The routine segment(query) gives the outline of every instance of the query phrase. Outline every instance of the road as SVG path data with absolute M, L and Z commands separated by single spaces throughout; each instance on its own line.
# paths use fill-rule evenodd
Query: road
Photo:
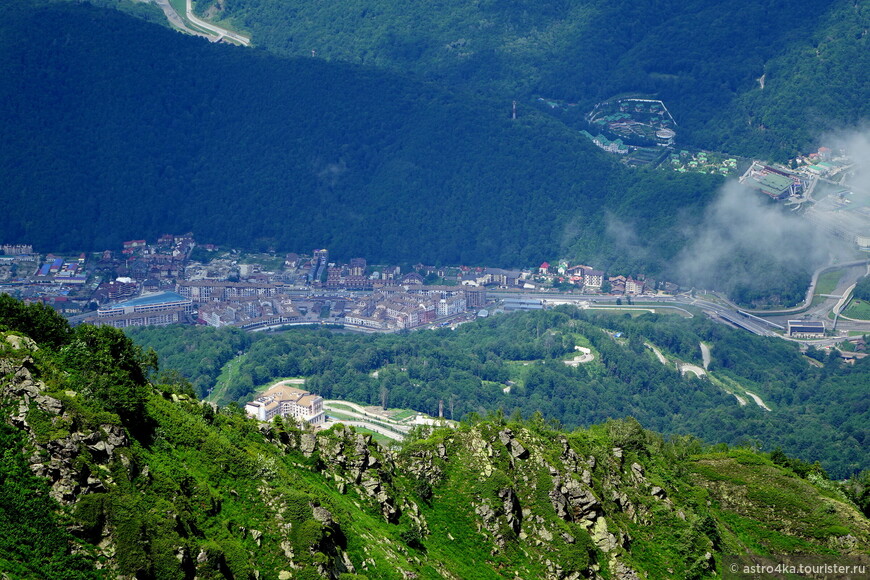
M 223 38 L 227 38 L 246 46 L 250 46 L 251 42 L 249 38 L 212 24 L 199 18 L 193 13 L 192 4 L 192 0 L 186 0 L 186 16 L 189 21 L 202 28 L 210 31 L 218 35 L 218 39 Z
M 761 336 L 781 338 L 820 347 L 829 346 L 842 341 L 843 337 L 834 337 L 816 340 L 805 340 L 791 339 L 782 333 L 789 319 L 822 320 L 830 329 L 832 322 L 827 316 L 853 283 L 863 275 L 870 260 L 863 260 L 820 269 L 815 273 L 809 294 L 809 301 L 796 308 L 776 311 L 760 311 L 744 310 L 726 298 L 713 293 L 694 296 L 683 294 L 672 296 L 643 296 L 634 298 L 633 307 L 651 306 L 655 308 L 670 308 L 693 307 L 700 308 L 711 318 L 748 331 Z M 562 293 L 489 291 L 490 297 L 509 296 L 517 299 L 538 300 L 576 305 L 580 307 L 592 305 L 596 308 L 621 307 L 615 305 L 615 301 L 623 297 L 595 294 L 568 294 Z M 807 309 L 807 304 L 811 304 L 818 277 L 823 271 L 844 267 L 848 271 L 841 279 L 833 294 L 822 302 Z M 870 323 L 845 320 L 841 318 L 836 325 L 838 330 L 854 330 L 870 332 Z M 765 314 L 763 318 L 755 314 Z
M 154 0 L 164 13 L 171 25 L 190 34 L 200 36 L 204 36 L 211 39 L 210 36 L 195 30 L 189 28 L 181 17 L 170 3 L 169 0 Z
M 709 369 L 709 365 L 711 361 L 711 357 L 710 348 L 706 343 L 700 342 L 700 349 L 702 353 L 702 357 L 704 369 L 707 370 Z
M 340 424 L 364 428 L 378 433 L 396 441 L 404 441 L 404 435 L 381 427 L 375 424 L 363 421 L 342 420 L 334 419 L 329 419 L 324 423 L 324 428 L 328 428 L 333 425 Z
M 815 271 L 812 278 L 803 303 L 793 308 L 777 310 L 745 310 L 750 313 L 769 317 L 780 315 L 788 315 L 803 314 L 805 310 L 812 308 L 811 314 L 818 318 L 821 312 L 823 317 L 833 308 L 836 298 L 839 298 L 843 291 L 865 274 L 865 269 L 870 263 L 869 259 L 822 267 Z M 837 288 L 829 297 L 835 299 L 825 301 L 813 308 L 812 303 L 819 277 L 826 272 L 845 268 L 846 272 L 841 278 Z M 736 308 L 737 307 L 726 298 L 720 296 L 720 298 Z
M 758 406 L 769 412 L 771 410 L 763 401 L 759 396 L 747 390 L 745 394 L 752 398 Z
M 343 400 L 327 400 L 323 402 L 324 410 L 328 415 L 331 412 L 341 415 L 351 417 L 350 421 L 354 423 L 359 423 L 366 427 L 379 432 L 383 431 L 393 433 L 394 436 L 400 437 L 411 429 L 412 425 L 404 424 L 396 422 L 389 418 L 371 413 L 365 410 L 362 406 Z M 392 431 L 385 426 L 389 426 L 396 431 Z M 346 422 L 341 420 L 336 419 L 337 422 Z
M 625 308 L 651 306 L 655 308 L 672 308 L 686 311 L 681 307 L 688 306 L 695 306 L 710 314 L 757 334 L 764 336 L 776 336 L 762 321 L 756 321 L 740 313 L 738 306 L 726 306 L 721 303 L 687 295 L 669 296 L 646 296 L 634 297 L 632 306 L 615 305 L 617 299 L 621 301 L 626 297 L 595 294 L 569 294 L 534 292 L 524 293 L 491 291 L 487 294 L 492 297 L 497 296 L 508 296 L 519 299 L 538 300 L 577 305 L 582 307 L 594 304 L 596 308 Z
M 153 0 L 161 9 L 172 26 L 189 34 L 207 38 L 213 42 L 226 38 L 247 46 L 251 45 L 250 39 L 244 36 L 207 22 L 195 16 L 192 10 L 192 0 L 187 0 L 185 17 L 191 22 L 202 29 L 212 32 L 214 36 L 200 31 L 190 27 L 178 13 L 168 0 Z

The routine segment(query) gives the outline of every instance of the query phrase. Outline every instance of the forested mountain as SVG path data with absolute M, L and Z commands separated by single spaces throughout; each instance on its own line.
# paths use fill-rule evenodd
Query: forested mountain
M 864 80 L 869 66 L 870 3 L 865 0 L 788 0 L 755 2 L 690 0 L 648 1 L 613 0 L 510 2 L 446 0 L 435 5 L 359 0 L 337 3 L 314 3 L 295 0 L 198 0 L 197 11 L 219 17 L 251 33 L 256 44 L 279 54 L 308 55 L 313 49 L 319 57 L 408 71 L 449 86 L 525 101 L 540 95 L 579 103 L 581 112 L 600 100 L 624 93 L 647 94 L 665 100 L 680 126 L 682 142 L 737 153 L 784 156 L 812 147 L 823 132 L 860 122 L 870 116 L 870 89 Z
M 749 564 L 796 555 L 863 563 L 870 552 L 867 473 L 842 484 L 829 480 L 820 468 L 788 457 L 779 450 L 765 455 L 746 448 L 706 447 L 692 437 L 663 437 L 643 429 L 634 419 L 614 420 L 587 430 L 561 431 L 540 417 L 507 420 L 501 415 L 416 435 L 401 447 L 386 450 L 351 428 L 338 427 L 315 434 L 280 420 L 260 425 L 233 407 L 218 409 L 196 400 L 189 387 L 155 373 L 158 362 L 114 328 L 83 326 L 70 329 L 62 318 L 41 305 L 27 306 L 0 295 L 0 568 L 10 578 L 264 579 L 549 578 L 719 577 L 734 563 Z
M 168 369 L 175 369 L 193 383 L 198 395 L 223 404 L 248 402 L 256 391 L 280 378 L 303 377 L 308 388 L 326 398 L 341 398 L 365 404 L 380 405 L 385 395 L 390 407 L 413 409 L 437 415 L 441 400 L 447 418 L 459 419 L 500 409 L 507 415 L 530 417 L 536 412 L 569 428 L 584 427 L 617 417 L 634 416 L 643 424 L 665 434 L 689 433 L 711 443 L 749 444 L 770 450 L 780 446 L 785 452 L 808 462 L 818 461 L 835 477 L 847 477 L 870 464 L 870 409 L 866 395 L 870 377 L 870 358 L 847 366 L 834 353 L 818 368 L 791 343 L 772 338 L 761 338 L 699 317 L 691 320 L 648 314 L 635 319 L 610 315 L 591 316 L 570 306 L 552 311 L 497 316 L 449 330 L 393 335 L 334 334 L 328 331 L 299 330 L 251 337 L 233 329 L 197 329 L 181 327 L 131 329 L 130 334 L 141 346 L 155 349 Z M 710 347 L 711 362 L 705 378 L 678 372 L 676 364 L 702 366 L 701 342 Z M 591 349 L 595 360 L 576 367 L 564 363 L 576 355 L 575 345 Z M 656 359 L 651 346 L 666 354 L 667 366 Z M 758 396 L 770 411 L 755 403 L 752 395 Z
M 681 178 L 661 173 L 627 171 L 576 133 L 547 116 L 524 109 L 518 120 L 510 120 L 510 100 L 478 99 L 377 69 L 313 59 L 282 59 L 259 50 L 211 44 L 113 12 L 82 5 L 41 5 L 23 1 L 2 6 L 0 114 L 6 137 L 0 143 L 0 172 L 6 216 L 0 225 L 2 240 L 26 240 L 43 249 L 109 249 L 130 238 L 151 238 L 167 231 L 193 231 L 199 240 L 292 251 L 325 246 L 337 257 L 365 256 L 372 261 L 527 265 L 563 252 L 606 260 L 601 266 L 642 264 L 655 271 L 685 243 L 684 221 L 696 219 L 721 181 L 712 175 Z M 656 250 L 643 256 L 629 252 L 606 235 L 609 218 L 626 215 L 618 234 L 628 233 Z

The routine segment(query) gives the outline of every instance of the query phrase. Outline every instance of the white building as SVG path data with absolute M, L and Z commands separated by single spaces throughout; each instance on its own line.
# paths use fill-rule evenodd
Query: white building
M 271 388 L 251 402 L 245 404 L 245 412 L 261 421 L 268 421 L 277 416 L 294 418 L 298 423 L 307 423 L 313 425 L 322 425 L 325 420 L 322 397 L 312 394 L 307 391 L 279 383 Z

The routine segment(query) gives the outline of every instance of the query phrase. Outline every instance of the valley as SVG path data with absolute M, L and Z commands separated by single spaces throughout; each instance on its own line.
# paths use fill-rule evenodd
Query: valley
M 771 563 L 870 566 L 870 180 L 869 0 L 491 2 L 392 3 L 382 0 L 307 3 L 296 0 L 19 0 L 0 4 L 0 342 L 0 578 L 68 580 L 465 580 L 613 580 L 726 578 Z

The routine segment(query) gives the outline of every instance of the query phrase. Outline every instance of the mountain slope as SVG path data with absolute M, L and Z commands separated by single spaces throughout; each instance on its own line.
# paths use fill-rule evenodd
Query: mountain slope
M 569 434 L 553 430 L 541 419 L 507 423 L 501 418 L 437 431 L 395 450 L 379 448 L 369 438 L 342 427 L 315 434 L 278 422 L 260 425 L 229 409 L 220 411 L 194 400 L 183 386 L 145 381 L 143 374 L 152 363 L 116 330 L 78 327 L 59 345 L 38 332 L 39 344 L 21 335 L 47 314 L 43 309 L 3 303 L 3 331 L 0 357 L 6 450 L 2 478 L 21 472 L 25 460 L 34 476 L 21 480 L 33 497 L 57 510 L 60 518 L 40 531 L 42 537 L 76 535 L 70 549 L 57 549 L 21 563 L 9 542 L 0 542 L 0 572 L 59 578 L 83 578 L 126 575 L 141 578 L 466 578 L 554 578 L 706 577 L 723 570 L 722 554 L 771 555 L 800 554 L 868 556 L 870 525 L 836 485 L 817 475 L 804 479 L 747 449 L 710 454 L 691 438 L 663 439 L 628 419 Z M 30 546 L 35 533 L 19 525 L 11 529 Z M 16 508 L 0 493 L 0 511 Z
M 278 54 L 307 55 L 314 49 L 320 57 L 411 71 L 445 85 L 528 100 L 534 95 L 571 100 L 589 106 L 602 99 L 628 92 L 654 95 L 665 100 L 680 125 L 683 142 L 745 154 L 772 154 L 781 156 L 812 145 L 821 132 L 867 118 L 868 87 L 861 80 L 867 64 L 867 32 L 870 7 L 866 1 L 836 0 L 761 2 L 559 2 L 441 2 L 436 9 L 399 3 L 358 1 L 332 4 L 269 0 L 199 0 L 197 10 L 228 20 L 250 31 L 258 44 Z M 768 81 L 761 91 L 759 79 Z
M 538 412 L 570 429 L 587 427 L 614 417 L 633 416 L 649 428 L 667 435 L 689 433 L 705 441 L 777 449 L 809 463 L 818 462 L 835 478 L 847 478 L 863 469 L 870 461 L 870 410 L 865 397 L 870 377 L 870 358 L 845 365 L 835 352 L 822 358 L 821 368 L 811 365 L 794 342 L 758 337 L 697 316 L 691 320 L 651 313 L 634 318 L 584 311 L 566 305 L 554 311 L 501 314 L 448 330 L 417 332 L 406 335 L 367 335 L 297 330 L 255 337 L 247 346 L 230 346 L 236 340 L 231 329 L 145 328 L 130 330 L 130 336 L 144 348 L 152 348 L 193 383 L 202 398 L 214 387 L 222 364 L 232 360 L 233 373 L 216 401 L 221 404 L 247 403 L 261 389 L 281 378 L 303 377 L 308 388 L 326 397 L 379 405 L 385 393 L 391 406 L 437 415 L 441 400 L 446 418 L 459 419 L 501 408 L 507 415 L 529 417 Z M 589 348 L 594 360 L 576 367 L 564 363 L 578 355 L 575 346 Z M 702 367 L 701 341 L 710 348 L 710 364 L 698 374 L 679 369 Z M 654 356 L 652 347 L 663 353 L 663 361 Z M 758 397 L 768 409 L 760 406 L 748 392 Z M 244 357 L 234 358 L 238 350 L 244 350 Z M 179 362 L 181 352 L 191 358 Z
M 0 89 L 0 114 L 6 134 L 0 146 L 0 168 L 8 217 L 0 226 L 0 239 L 27 240 L 46 250 L 115 248 L 123 239 L 153 237 L 167 231 L 193 231 L 200 239 L 246 247 L 256 246 L 295 250 L 326 246 L 338 257 L 366 256 L 370 261 L 482 262 L 509 265 L 532 263 L 572 247 L 580 239 L 597 240 L 599 251 L 609 245 L 602 238 L 606 208 L 630 205 L 625 192 L 661 199 L 637 225 L 639 232 L 662 242 L 662 252 L 646 261 L 659 266 L 682 246 L 681 220 L 699 215 L 720 181 L 711 175 L 682 180 L 624 170 L 573 131 L 544 115 L 524 110 L 516 121 L 510 120 L 510 98 L 497 102 L 472 98 L 377 70 L 312 59 L 279 59 L 261 51 L 215 45 L 88 5 L 36 5 L 18 3 L 4 6 L 0 71 L 7 80 Z

